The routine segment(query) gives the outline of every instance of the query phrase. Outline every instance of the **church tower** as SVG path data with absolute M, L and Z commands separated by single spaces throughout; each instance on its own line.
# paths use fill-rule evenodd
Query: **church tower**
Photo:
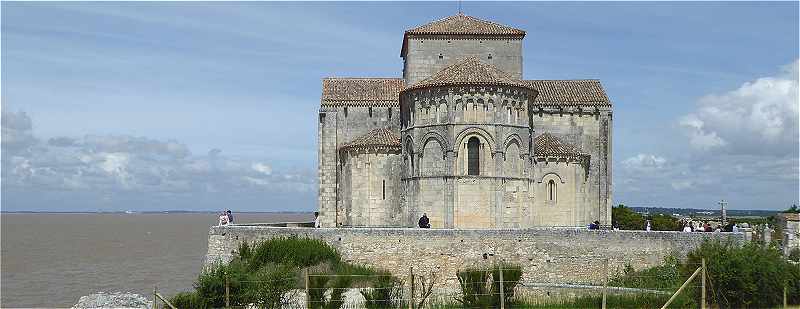
M 474 57 L 509 74 L 515 79 L 522 79 L 522 41 L 525 36 L 525 31 L 459 13 L 458 15 L 451 16 L 405 31 L 401 53 L 404 63 L 403 77 L 408 85 L 412 84 L 424 79 L 464 58 Z

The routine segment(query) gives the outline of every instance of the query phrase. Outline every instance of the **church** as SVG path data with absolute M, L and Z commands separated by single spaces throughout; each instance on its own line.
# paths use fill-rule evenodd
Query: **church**
M 610 225 L 612 201 L 611 179 L 612 105 L 599 80 L 587 79 L 573 80 L 525 79 L 523 73 L 523 30 L 459 13 L 405 31 L 400 52 L 404 64 L 401 78 L 323 78 L 318 124 L 319 192 L 319 219 L 322 227 L 415 227 L 423 213 L 429 217 L 431 228 L 464 229 L 494 229 L 548 226 L 584 226 L 595 221 Z

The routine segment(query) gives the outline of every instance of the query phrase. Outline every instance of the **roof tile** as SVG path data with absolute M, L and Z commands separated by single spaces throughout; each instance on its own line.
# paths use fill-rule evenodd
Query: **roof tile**
M 383 148 L 400 149 L 401 145 L 399 135 L 392 131 L 391 129 L 385 127 L 373 130 L 365 134 L 342 146 L 341 149 L 350 148 Z
M 349 105 L 397 105 L 400 91 L 403 90 L 404 80 L 400 78 L 323 78 L 321 105 L 326 106 Z
M 525 80 L 528 86 L 540 92 L 539 93 L 533 104 L 546 105 L 580 105 L 603 106 L 610 106 L 611 103 L 604 90 L 599 80 Z
M 515 35 L 525 36 L 525 31 L 496 23 L 480 19 L 460 13 L 458 14 L 440 19 L 415 28 L 410 29 L 405 32 L 406 35 L 500 35 L 502 36 Z

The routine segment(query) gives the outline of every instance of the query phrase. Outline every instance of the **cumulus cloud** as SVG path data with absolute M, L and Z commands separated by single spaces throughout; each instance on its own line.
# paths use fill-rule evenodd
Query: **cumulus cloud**
M 89 135 L 81 137 L 54 137 L 42 142 L 33 135 L 33 121 L 26 113 L 2 111 L 2 189 L 20 189 L 26 192 L 79 191 L 95 194 L 112 196 L 120 192 L 152 194 L 181 194 L 189 196 L 199 193 L 213 193 L 223 195 L 245 195 L 255 192 L 280 192 L 308 194 L 316 189 L 316 179 L 310 170 L 292 171 L 288 170 L 274 171 L 272 166 L 265 162 L 224 156 L 221 150 L 213 149 L 204 155 L 193 155 L 185 144 L 172 140 L 159 140 L 123 135 Z M 4 193 L 4 200 L 9 195 Z
M 621 162 L 626 168 L 634 170 L 656 170 L 664 168 L 667 162 L 667 160 L 663 157 L 651 154 L 640 154 L 626 159 Z
M 680 126 L 685 130 L 691 146 L 698 150 L 731 154 L 757 154 L 783 156 L 797 153 L 798 141 L 798 67 L 800 59 L 784 66 L 777 75 L 759 78 L 743 84 L 737 89 L 721 94 L 713 94 L 702 97 L 698 102 L 696 110 L 682 117 L 679 121 Z

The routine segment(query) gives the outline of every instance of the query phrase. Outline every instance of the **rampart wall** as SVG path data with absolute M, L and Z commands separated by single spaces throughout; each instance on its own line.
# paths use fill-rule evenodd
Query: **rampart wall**
M 456 229 L 362 228 L 313 228 L 234 225 L 210 228 L 206 263 L 217 261 L 229 261 L 241 242 L 251 242 L 277 237 L 295 236 L 322 239 L 340 251 L 344 260 L 385 269 L 399 276 L 407 276 L 411 266 L 416 273 L 436 272 L 440 278 L 439 282 L 451 287 L 457 286 L 456 271 L 467 266 L 489 265 L 494 261 L 503 260 L 521 265 L 524 270 L 524 281 L 532 283 L 600 283 L 602 270 L 607 258 L 610 272 L 629 264 L 637 269 L 660 265 L 666 255 L 673 253 L 682 258 L 706 238 L 719 238 L 741 243 L 746 242 L 744 233 L 697 233 L 593 230 L 565 228 L 497 229 L 486 230 Z

